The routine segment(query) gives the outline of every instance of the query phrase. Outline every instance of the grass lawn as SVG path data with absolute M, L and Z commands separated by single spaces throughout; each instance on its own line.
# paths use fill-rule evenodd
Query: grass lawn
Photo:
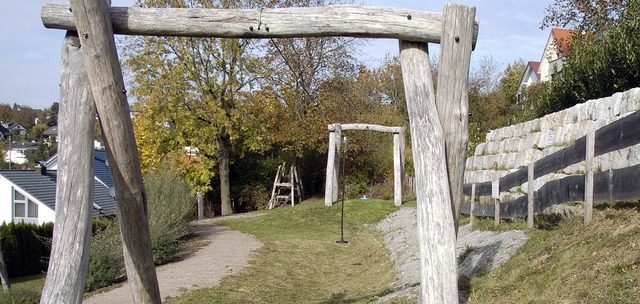
M 371 229 L 366 228 L 364 224 L 375 224 L 397 209 L 391 201 L 365 200 L 350 200 L 345 203 L 345 222 L 344 235 L 349 244 L 337 244 L 336 240 L 340 239 L 340 203 L 327 208 L 321 200 L 309 200 L 293 208 L 288 207 L 272 210 L 265 216 L 224 221 L 220 224 L 236 230 L 252 234 L 263 244 L 251 266 L 239 274 L 225 278 L 219 287 L 197 290 L 169 300 L 167 303 L 344 303 L 366 302 L 390 292 L 390 284 L 396 280 L 394 265 L 390 260 L 380 233 Z
M 7 295 L 0 291 L 0 304 L 25 304 L 38 303 L 40 295 L 44 286 L 45 276 L 44 274 L 39 274 L 35 275 L 25 276 L 10 279 L 11 287 L 11 294 Z
M 45 274 L 38 274 L 34 275 L 13 278 L 10 279 L 11 287 L 13 289 L 24 289 L 34 291 L 40 293 L 44 286 Z

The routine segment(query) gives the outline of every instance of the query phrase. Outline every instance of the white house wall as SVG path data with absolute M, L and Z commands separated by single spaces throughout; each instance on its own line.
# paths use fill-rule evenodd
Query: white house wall
M 520 91 L 524 90 L 524 89 L 533 84 L 538 82 L 537 76 L 535 74 L 536 72 L 532 69 L 531 65 L 527 65 L 527 66 L 523 79 L 521 80 L 521 84 L 519 90 Z
M 30 200 L 38 205 L 38 225 L 50 222 L 54 222 L 55 218 L 55 212 L 47 206 L 27 193 L 27 192 L 16 186 L 4 177 L 0 176 L 0 223 L 3 222 L 10 223 L 13 219 L 13 207 L 12 190 L 15 188 L 23 194 Z
M 25 153 L 25 150 L 12 150 L 14 149 L 5 152 L 5 161 L 8 162 L 10 157 L 12 163 L 17 164 L 24 164 L 28 163 L 28 160 Z
M 551 80 L 553 72 L 553 65 L 552 63 L 558 59 L 559 55 L 555 38 L 552 32 L 549 36 L 548 40 L 543 53 L 542 57 L 540 61 L 539 71 L 540 75 L 540 81 L 545 82 Z
M 41 225 L 45 223 L 51 222 L 55 222 L 55 211 L 51 209 L 47 206 L 27 195 L 31 199 L 38 204 L 38 224 Z
M 0 176 L 0 223 L 4 222 L 8 223 L 12 221 L 12 217 L 13 213 L 12 209 L 11 192 L 11 183 L 4 177 Z

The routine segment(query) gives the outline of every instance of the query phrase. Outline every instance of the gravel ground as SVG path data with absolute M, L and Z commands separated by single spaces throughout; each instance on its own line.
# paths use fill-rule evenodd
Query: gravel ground
M 417 236 L 417 219 L 415 207 L 405 207 L 392 214 L 374 227 L 384 234 L 385 244 L 390 253 L 391 258 L 395 263 L 398 274 L 398 280 L 392 288 L 396 291 L 380 299 L 378 303 L 384 303 L 396 298 L 417 301 L 420 279 L 419 250 Z M 472 230 L 469 225 L 460 226 L 456 249 L 458 256 L 467 250 L 467 257 L 459 267 L 459 275 L 470 277 L 479 274 L 488 272 L 498 267 L 512 255 L 519 248 L 525 243 L 528 237 L 524 231 L 518 230 L 507 231 L 501 233 L 497 232 Z M 467 303 L 461 294 L 461 303 Z

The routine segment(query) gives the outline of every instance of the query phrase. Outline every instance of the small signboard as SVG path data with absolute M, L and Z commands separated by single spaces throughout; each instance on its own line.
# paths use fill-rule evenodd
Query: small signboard
M 550 146 L 552 145 L 555 138 L 555 131 L 550 131 L 547 136 L 546 141 L 545 147 L 546 146 Z
M 492 182 L 492 198 L 496 199 L 500 199 L 499 181 L 499 179 L 498 179 Z

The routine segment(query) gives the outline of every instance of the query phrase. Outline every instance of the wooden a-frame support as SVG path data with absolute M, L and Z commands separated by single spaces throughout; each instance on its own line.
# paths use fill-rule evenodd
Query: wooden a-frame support
M 467 86 L 471 51 L 477 37 L 478 28 L 473 7 L 446 4 L 442 14 L 403 9 L 354 6 L 336 6 L 247 10 L 144 8 L 108 8 L 107 1 L 71 0 L 71 5 L 51 3 L 44 4 L 41 15 L 45 27 L 79 32 L 80 49 L 75 42 L 64 42 L 83 60 L 63 60 L 63 82 L 68 81 L 69 89 L 61 91 L 61 113 L 64 107 L 73 107 L 72 102 L 77 96 L 78 106 L 85 113 L 75 119 L 61 114 L 61 141 L 67 136 L 69 144 L 59 144 L 60 166 L 69 166 L 59 173 L 55 228 L 49 271 L 40 303 L 80 303 L 87 269 L 90 232 L 88 208 L 91 179 L 78 177 L 91 175 L 91 151 L 85 144 L 93 135 L 88 122 L 93 102 L 98 113 L 105 138 L 118 201 L 127 273 L 134 303 L 160 303 L 160 295 L 150 245 L 145 193 L 127 100 L 113 34 L 239 38 L 268 38 L 342 36 L 369 38 L 394 38 L 400 40 L 400 53 L 412 138 L 418 211 L 418 228 L 421 262 L 421 281 L 420 302 L 425 303 L 457 303 L 457 267 L 455 255 L 455 240 L 459 207 L 462 197 L 462 178 L 468 138 L 467 123 L 468 116 Z M 441 44 L 437 96 L 435 96 L 426 42 Z M 65 67 L 76 72 L 69 75 L 87 75 L 87 84 L 79 80 L 65 80 Z M 81 160 L 62 157 L 70 151 L 80 151 Z
M 399 207 L 402 203 L 402 181 L 404 174 L 405 152 L 405 127 L 391 127 L 368 124 L 340 124 L 336 123 L 328 125 L 329 135 L 329 142 L 325 186 L 325 206 L 331 206 L 338 198 L 338 175 L 340 160 L 340 144 L 342 141 L 342 131 L 357 130 L 362 130 L 388 133 L 392 133 L 394 145 L 393 149 L 394 161 L 394 205 Z

